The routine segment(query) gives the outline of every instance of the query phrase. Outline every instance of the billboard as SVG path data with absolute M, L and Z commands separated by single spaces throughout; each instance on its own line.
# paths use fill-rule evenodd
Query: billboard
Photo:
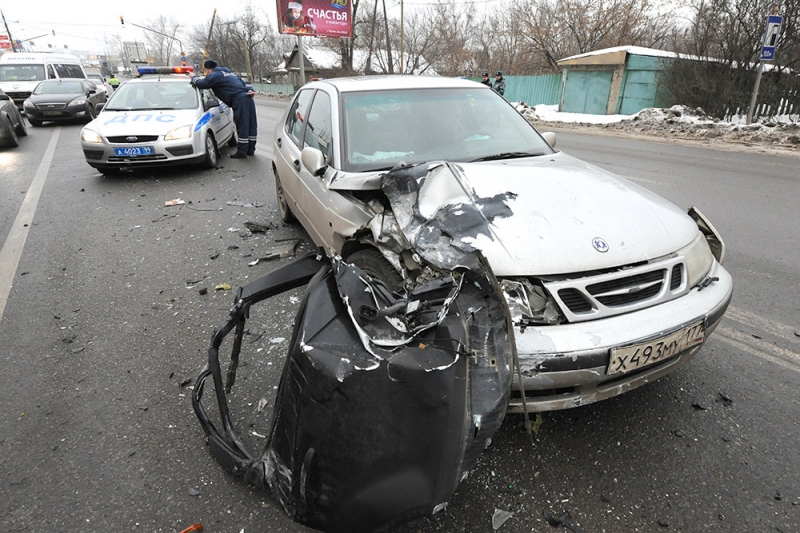
M 352 8 L 349 0 L 277 0 L 279 32 L 283 34 L 332 37 L 352 37 Z

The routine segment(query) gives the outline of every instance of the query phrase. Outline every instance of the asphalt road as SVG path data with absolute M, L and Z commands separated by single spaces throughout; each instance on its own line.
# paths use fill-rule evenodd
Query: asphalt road
M 223 322 L 233 302 L 233 291 L 217 289 L 220 284 L 243 285 L 289 259 L 255 261 L 294 237 L 303 240 L 296 253 L 313 250 L 303 230 L 279 223 L 270 164 L 272 131 L 283 104 L 258 102 L 260 132 L 256 158 L 222 161 L 219 168 L 146 171 L 106 179 L 85 164 L 79 147 L 79 124 L 30 129 L 18 149 L 0 151 L 0 290 L 8 296 L 0 320 L 0 531 L 119 531 L 176 532 L 200 522 L 207 532 L 310 531 L 288 519 L 273 498 L 228 475 L 210 455 L 191 407 L 189 388 L 204 365 L 212 331 Z M 437 520 L 420 519 L 394 532 L 490 532 L 496 509 L 512 513 L 500 532 L 557 531 L 544 516 L 570 517 L 583 532 L 676 531 L 800 531 L 800 303 L 800 211 L 795 207 L 800 190 L 796 158 L 709 150 L 653 142 L 560 133 L 558 148 L 629 178 L 684 207 L 695 205 L 719 228 L 729 248 L 725 265 L 735 277 L 734 301 L 726 317 L 695 360 L 671 376 L 609 401 L 545 415 L 532 439 L 522 429 L 522 417 L 509 416 L 476 467 L 451 499 L 447 512 Z M 283 295 L 251 319 L 247 344 L 255 357 L 241 368 L 232 409 L 256 446 L 263 428 L 274 396 L 300 293 Z M 255 234 L 245 229 L 251 221 L 270 229 Z M 182 206 L 164 206 L 172 199 L 183 199 Z

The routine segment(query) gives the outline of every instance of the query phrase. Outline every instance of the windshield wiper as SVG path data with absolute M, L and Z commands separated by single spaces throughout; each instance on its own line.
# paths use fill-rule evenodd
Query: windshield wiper
M 498 160 L 519 158 L 540 155 L 542 154 L 527 152 L 504 152 L 502 153 L 496 154 L 483 157 L 472 160 L 469 162 L 491 161 Z

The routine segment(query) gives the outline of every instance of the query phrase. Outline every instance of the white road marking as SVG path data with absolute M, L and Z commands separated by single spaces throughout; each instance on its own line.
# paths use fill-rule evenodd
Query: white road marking
M 18 265 L 38 203 L 55 151 L 61 128 L 60 126 L 56 126 L 53 134 L 15 220 L 0 252 L 0 321 L 1 321 Z

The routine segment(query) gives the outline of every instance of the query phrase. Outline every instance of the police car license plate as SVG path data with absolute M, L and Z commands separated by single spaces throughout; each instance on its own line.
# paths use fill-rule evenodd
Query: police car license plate
M 625 373 L 661 362 L 695 345 L 703 342 L 705 331 L 702 321 L 652 341 L 622 348 L 616 348 L 611 350 L 609 365 L 607 371 L 608 375 Z
M 154 151 L 153 147 L 149 146 L 142 146 L 140 147 L 136 147 L 114 148 L 114 152 L 115 156 L 122 157 L 133 157 L 153 155 Z

